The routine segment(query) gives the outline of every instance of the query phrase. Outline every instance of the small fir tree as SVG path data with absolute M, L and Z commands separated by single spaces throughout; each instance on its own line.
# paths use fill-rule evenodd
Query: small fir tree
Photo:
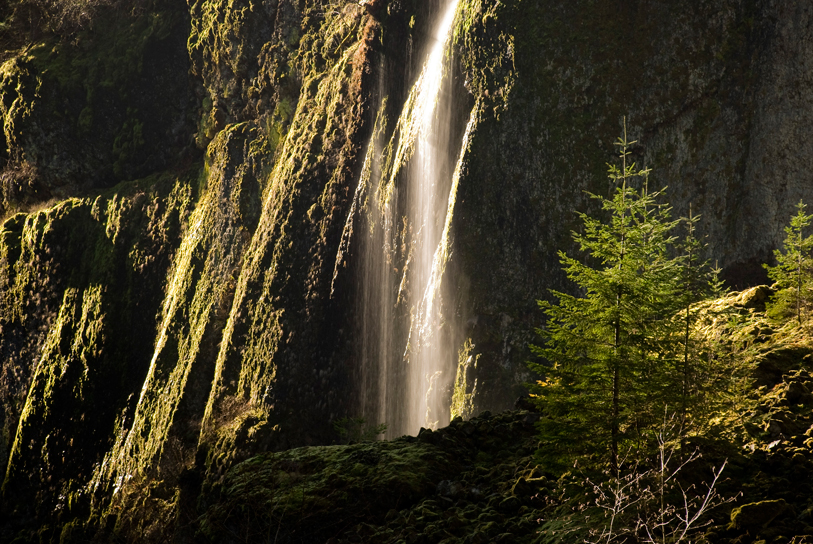
M 531 388 L 545 416 L 539 423 L 544 444 L 540 452 L 550 464 L 572 463 L 575 458 L 595 458 L 599 463 L 608 451 L 611 471 L 617 473 L 621 448 L 646 448 L 647 430 L 658 424 L 665 405 L 679 405 L 685 420 L 696 385 L 694 369 L 699 360 L 691 343 L 691 328 L 696 315 L 694 304 L 708 295 L 709 283 L 699 256 L 704 248 L 694 236 L 696 217 L 687 218 L 689 236 L 679 242 L 672 234 L 680 222 L 670 219 L 670 207 L 657 203 L 662 192 L 648 192 L 647 171 L 628 163 L 630 145 L 625 133 L 618 141 L 621 166 L 609 166 L 609 178 L 617 185 L 611 199 L 594 196 L 610 219 L 605 222 L 579 213 L 584 225 L 582 234 L 573 233 L 574 241 L 588 257 L 584 262 L 560 252 L 560 260 L 567 276 L 582 292 L 577 296 L 553 290 L 557 303 L 539 302 L 547 318 L 545 328 L 537 331 L 545 343 L 530 348 L 545 362 L 530 364 L 531 368 L 546 377 Z M 640 190 L 632 187 L 635 179 L 642 179 Z
M 769 315 L 775 318 L 779 318 L 791 315 L 795 316 L 799 325 L 803 323 L 803 315 L 810 300 L 811 282 L 813 275 L 813 235 L 804 236 L 811 223 L 812 216 L 805 213 L 805 205 L 801 200 L 797 205 L 797 214 L 791 218 L 790 225 L 785 228 L 786 237 L 784 241 L 784 251 L 775 250 L 774 255 L 777 262 L 776 266 L 763 265 L 768 270 L 768 275 L 777 285 L 778 291 L 769 307 Z
M 669 208 L 656 203 L 659 194 L 632 188 L 632 179 L 646 176 L 647 172 L 627 163 L 630 145 L 625 135 L 619 140 L 621 167 L 610 165 L 609 178 L 617 185 L 612 198 L 607 199 L 593 195 L 610 217 L 606 223 L 580 213 L 584 226 L 583 234 L 573 233 L 574 241 L 596 266 L 589 265 L 560 251 L 560 260 L 568 278 L 582 288 L 582 297 L 554 291 L 557 304 L 539 301 L 547 317 L 546 327 L 538 331 L 545 341 L 543 346 L 532 346 L 532 350 L 547 361 L 548 365 L 532 364 L 533 369 L 547 377 L 534 388 L 546 417 L 541 423 L 543 435 L 548 441 L 547 453 L 551 459 L 564 461 L 574 456 L 600 452 L 609 445 L 611 470 L 617 471 L 619 448 L 623 442 L 637 439 L 636 431 L 649 414 L 650 392 L 663 388 L 663 366 L 658 364 L 657 345 L 674 311 L 667 302 L 672 298 L 674 279 L 678 274 L 676 260 L 668 256 L 668 247 L 673 241 L 669 233 L 677 223 L 669 218 Z

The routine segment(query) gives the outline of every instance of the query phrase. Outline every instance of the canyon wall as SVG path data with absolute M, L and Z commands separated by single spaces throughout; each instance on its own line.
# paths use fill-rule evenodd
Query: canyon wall
M 216 486 L 229 466 L 260 451 L 339 441 L 333 425 L 340 418 L 377 417 L 364 411 L 358 300 L 374 287 L 363 282 L 365 237 L 372 226 L 357 195 L 371 148 L 380 157 L 401 130 L 397 121 L 424 63 L 436 20 L 446 3 L 439 0 L 249 0 L 176 2 L 90 1 L 80 17 L 58 3 L 2 2 L 0 200 L 0 461 L 4 469 L 1 536 L 31 541 L 183 540 L 200 488 Z M 636 162 L 653 168 L 650 185 L 666 188 L 675 216 L 699 212 L 701 232 L 708 236 L 708 255 L 734 287 L 763 281 L 762 269 L 799 199 L 813 203 L 813 141 L 805 136 L 813 118 L 813 7 L 801 2 L 738 0 L 711 2 L 460 0 L 451 43 L 448 91 L 455 96 L 456 182 L 443 211 L 448 223 L 441 330 L 460 354 L 456 397 L 464 397 L 464 414 L 511 407 L 530 377 L 524 363 L 541 317 L 535 301 L 568 286 L 559 268 L 557 250 L 572 250 L 569 233 L 579 225 L 575 210 L 597 212 L 588 192 L 607 196 L 612 189 L 605 174 L 625 117 Z M 391 263 L 405 278 L 409 252 L 406 245 Z M 407 176 L 393 175 L 394 190 L 404 190 Z

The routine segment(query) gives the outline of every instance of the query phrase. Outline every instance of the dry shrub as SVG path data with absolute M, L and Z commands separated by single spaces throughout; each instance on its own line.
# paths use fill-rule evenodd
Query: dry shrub
M 27 212 L 31 207 L 30 203 L 35 201 L 32 195 L 37 192 L 37 169 L 34 164 L 26 160 L 14 160 L 7 163 L 0 173 L 0 224 L 13 214 L 20 212 Z
M 170 436 L 165 442 L 162 450 L 160 466 L 160 477 L 165 480 L 173 484 L 176 483 L 178 478 L 184 469 L 194 466 L 195 448 L 183 443 L 178 437 Z
M 214 412 L 214 416 L 210 427 L 207 431 L 217 433 L 217 430 L 235 427 L 253 411 L 253 407 L 249 399 L 238 395 L 230 395 L 225 397 L 217 403 L 217 407 Z
M 56 32 L 67 32 L 71 33 L 82 29 L 91 27 L 98 9 L 112 4 L 115 0 L 27 0 L 27 2 L 44 14 L 50 28 Z

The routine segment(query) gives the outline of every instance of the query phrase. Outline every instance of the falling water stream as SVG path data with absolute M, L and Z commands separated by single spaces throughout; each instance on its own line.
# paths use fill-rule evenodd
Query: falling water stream
M 384 142 L 381 116 L 369 147 L 352 214 L 366 212 L 368 225 L 359 276 L 360 333 L 358 340 L 360 353 L 359 402 L 367 423 L 387 423 L 389 437 L 415 433 L 422 427 L 432 428 L 448 423 L 452 384 L 457 362 L 457 348 L 449 301 L 444 299 L 454 281 L 443 277 L 449 254 L 449 221 L 456 189 L 457 157 L 462 144 L 454 119 L 455 105 L 451 82 L 451 37 L 459 0 L 447 0 L 441 7 L 422 69 L 404 105 L 391 139 Z
M 452 101 L 451 93 L 442 93 L 446 70 L 445 61 L 458 1 L 452 1 L 447 7 L 437 31 L 434 44 L 423 71 L 414 115 L 419 123 L 413 155 L 409 165 L 409 193 L 408 212 L 410 223 L 418 231 L 414 233 L 413 278 L 414 283 L 412 324 L 405 355 L 412 367 L 409 382 L 407 428 L 413 431 L 421 426 L 436 428 L 448 410 L 448 402 L 444 403 L 442 394 L 451 378 L 447 363 L 454 360 L 454 348 L 442 340 L 440 307 L 442 273 L 437 269 L 445 263 L 435 262 L 435 255 L 441 243 L 453 166 L 450 160 Z

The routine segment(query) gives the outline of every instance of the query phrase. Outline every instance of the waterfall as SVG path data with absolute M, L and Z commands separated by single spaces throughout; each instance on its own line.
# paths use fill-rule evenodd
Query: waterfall
M 451 65 L 451 37 L 459 0 L 449 0 L 443 5 L 431 37 L 423 67 L 406 100 L 395 127 L 388 132 L 385 99 L 366 156 L 351 215 L 359 214 L 365 217 L 365 231 L 356 235 L 362 248 L 358 273 L 358 330 L 359 374 L 356 379 L 361 411 L 368 424 L 387 423 L 389 437 L 416 433 L 422 427 L 435 427 L 448 423 L 452 384 L 457 364 L 457 340 L 448 300 L 443 299 L 453 281 L 443 275 L 449 255 L 449 226 L 456 189 L 457 158 L 461 147 L 460 131 L 454 121 L 455 104 L 449 76 Z M 352 228 L 349 221 L 344 233 L 348 239 Z
M 450 160 L 452 101 L 451 93 L 442 94 L 446 53 L 457 6 L 457 1 L 450 2 L 438 28 L 436 39 L 419 81 L 420 89 L 413 115 L 419 123 L 414 146 L 414 154 L 409 164 L 409 195 L 408 212 L 410 223 L 418 231 L 413 234 L 414 251 L 413 270 L 414 291 L 412 321 L 405 356 L 410 365 L 407 427 L 413 431 L 422 426 L 436 428 L 440 422 L 447 422 L 448 401 L 444 403 L 443 392 L 451 381 L 450 362 L 454 362 L 454 347 L 444 340 L 441 328 L 440 298 L 442 262 L 436 262 L 435 255 L 441 244 L 453 167 Z

